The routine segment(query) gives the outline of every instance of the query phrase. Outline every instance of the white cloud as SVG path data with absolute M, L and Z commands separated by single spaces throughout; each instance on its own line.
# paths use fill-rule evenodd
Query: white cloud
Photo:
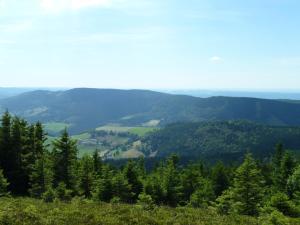
M 223 59 L 220 57 L 218 56 L 214 56 L 209 59 L 212 63 L 217 63 L 215 64 L 223 62 Z
M 12 33 L 26 31 L 26 30 L 30 30 L 32 27 L 32 21 L 28 21 L 30 20 L 26 21 L 22 21 L 13 23 L 5 24 L 0 24 L 0 32 Z
M 78 10 L 83 8 L 92 7 L 107 7 L 111 6 L 112 2 L 112 0 L 40 0 L 40 4 L 42 8 L 43 9 L 47 12 L 58 12 L 66 10 Z

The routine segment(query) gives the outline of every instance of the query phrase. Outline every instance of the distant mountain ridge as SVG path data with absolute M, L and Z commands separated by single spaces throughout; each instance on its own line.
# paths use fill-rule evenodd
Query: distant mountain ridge
M 250 98 L 218 97 L 202 98 L 183 95 L 176 95 L 144 90 L 91 89 L 85 88 L 78 88 L 64 91 L 37 91 L 29 92 L 5 99 L 0 99 L 0 110 L 3 111 L 7 109 L 14 114 L 24 117 L 30 121 L 55 122 L 63 122 L 71 124 L 70 130 L 74 133 L 79 132 L 109 123 L 118 123 L 126 126 L 143 124 L 153 120 L 159 120 L 161 125 L 182 121 L 187 122 L 212 121 L 225 120 L 236 120 L 243 119 L 271 125 L 284 125 L 293 126 L 300 125 L 300 104 L 296 101 L 285 101 Z

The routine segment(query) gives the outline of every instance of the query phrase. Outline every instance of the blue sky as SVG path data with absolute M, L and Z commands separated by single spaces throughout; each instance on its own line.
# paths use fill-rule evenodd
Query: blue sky
M 249 1 L 229 0 L 84 0 L 0 0 L 0 86 L 25 86 L 122 88 L 175 89 L 217 89 L 300 90 L 300 2 L 296 0 L 253 0 Z

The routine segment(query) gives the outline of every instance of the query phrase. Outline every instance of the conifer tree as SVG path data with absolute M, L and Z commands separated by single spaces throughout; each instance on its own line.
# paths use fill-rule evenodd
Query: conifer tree
M 139 172 L 139 171 L 136 165 L 133 161 L 129 161 L 126 165 L 124 169 L 124 175 L 127 180 L 129 185 L 130 185 L 130 193 L 132 193 L 132 197 L 130 200 L 130 202 L 135 203 L 138 198 L 139 194 L 142 192 L 143 188 L 142 182 L 140 181 Z
M 97 200 L 98 201 L 102 201 L 109 202 L 111 199 L 113 194 L 112 193 L 112 180 L 113 174 L 109 167 L 110 166 L 104 165 L 103 164 L 100 176 L 96 176 L 95 179 L 92 192 L 93 199 Z
M 35 142 L 34 149 L 34 154 L 36 159 L 38 159 L 42 157 L 44 153 L 45 149 L 49 146 L 45 146 L 46 140 L 47 142 L 47 137 L 42 125 L 40 122 L 37 122 L 35 125 L 35 131 L 34 135 L 35 139 L 34 144 Z
M 100 150 L 96 149 L 93 155 L 93 161 L 95 174 L 98 175 L 101 173 L 102 166 L 102 162 L 101 158 L 99 154 L 99 151 Z
M 8 188 L 9 184 L 6 178 L 4 177 L 3 172 L 4 171 L 0 170 L 0 197 L 3 197 L 9 195 Z
M 293 173 L 288 179 L 287 186 L 287 191 L 290 198 L 295 199 L 300 203 L 300 165 L 298 165 L 298 166 Z
M 30 175 L 30 187 L 29 192 L 32 197 L 40 198 L 44 195 L 43 194 L 52 189 L 53 183 L 53 167 L 52 163 L 50 159 L 49 153 L 45 152 L 44 151 L 43 155 L 36 160 L 32 168 L 32 171 Z
M 79 183 L 80 193 L 87 198 L 91 197 L 92 190 L 94 179 L 94 164 L 93 157 L 92 159 L 89 155 L 85 155 L 81 158 L 80 162 L 79 181 Z
M 147 176 L 145 181 L 144 182 L 144 193 L 147 195 L 151 196 L 151 199 L 158 205 L 163 204 L 164 202 L 165 195 L 161 179 L 160 173 L 156 172 Z
M 215 199 L 215 196 L 212 183 L 210 180 L 206 179 L 202 179 L 200 186 L 195 192 L 191 195 L 190 204 L 195 207 L 204 208 L 208 207 L 213 200 Z
M 289 152 L 285 152 L 283 158 L 281 162 L 279 174 L 280 180 L 278 183 L 279 184 L 278 187 L 280 191 L 286 192 L 287 190 L 287 183 L 289 176 L 291 176 L 293 173 L 296 166 L 296 163 L 293 157 Z
M 116 199 L 121 202 L 130 203 L 134 194 L 134 193 L 131 192 L 132 188 L 128 181 L 122 172 L 118 172 L 112 179 L 112 190 L 113 198 Z
M 183 201 L 187 202 L 189 201 L 192 194 L 198 189 L 199 189 L 202 179 L 203 181 L 203 177 L 202 162 L 201 164 L 197 163 L 197 164 L 188 165 L 185 169 L 181 171 L 181 176 L 182 196 Z
M 212 170 L 212 183 L 214 192 L 216 196 L 220 196 L 224 190 L 226 190 L 229 186 L 229 179 L 225 168 L 222 162 L 218 162 L 214 168 Z
M 24 142 L 25 138 L 26 122 L 20 120 L 20 119 L 16 117 L 12 119 L 11 136 L 11 148 L 9 152 L 6 154 L 8 154 L 8 158 L 9 166 L 7 170 L 7 177 L 10 183 L 10 188 L 13 194 L 23 195 L 26 194 L 27 190 L 27 184 L 28 180 L 26 178 L 26 172 L 24 169 L 25 166 L 22 163 L 22 157 L 24 149 L 25 144 Z
M 10 161 L 9 154 L 11 150 L 11 115 L 10 115 L 7 110 L 3 115 L 1 121 L 1 126 L 0 145 L 0 166 L 3 170 L 4 176 L 7 177 L 11 162 Z
M 177 168 L 178 161 L 179 159 L 177 155 L 173 155 L 168 158 L 166 167 L 164 168 L 163 175 L 163 181 L 162 179 L 163 184 L 163 188 L 165 195 L 165 203 L 171 206 L 176 206 L 178 203 L 180 199 L 181 195 L 181 191 L 182 187 L 180 185 L 180 177 Z
M 263 193 L 263 186 L 264 184 L 261 173 L 255 161 L 252 157 L 252 155 L 248 153 L 245 157 L 243 164 L 237 169 L 235 174 L 233 186 L 233 200 L 234 204 L 232 209 L 237 212 L 244 215 L 249 215 L 253 216 L 258 214 L 258 211 L 261 204 Z
M 278 188 L 282 189 L 282 182 L 281 169 L 281 165 L 284 155 L 285 151 L 282 144 L 277 144 L 275 149 L 275 153 L 272 159 L 273 175 L 272 173 L 273 181 L 273 182 L 276 188 Z
M 59 183 L 64 183 L 67 189 L 71 190 L 75 193 L 77 190 L 77 150 L 76 141 L 75 141 L 70 138 L 68 133 L 66 129 L 62 132 L 62 133 L 61 137 L 53 142 L 54 147 L 53 151 L 54 169 L 54 179 L 56 187 Z

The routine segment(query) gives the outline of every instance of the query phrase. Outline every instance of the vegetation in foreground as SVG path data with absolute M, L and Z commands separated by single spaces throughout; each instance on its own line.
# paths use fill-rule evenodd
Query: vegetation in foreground
M 220 162 L 212 167 L 200 163 L 192 163 L 184 167 L 180 166 L 178 157 L 173 155 L 160 163 L 151 171 L 146 171 L 143 159 L 136 161 L 128 161 L 126 165 L 120 168 L 116 168 L 102 162 L 97 150 L 93 156 L 86 155 L 78 159 L 76 141 L 71 139 L 65 129 L 60 138 L 53 141 L 53 149 L 49 152 L 46 144 L 46 136 L 40 123 L 32 125 L 23 120 L 5 113 L 2 118 L 0 130 L 0 193 L 2 204 L 0 214 L 4 224 L 18 224 L 19 220 L 31 219 L 30 224 L 63 224 L 65 220 L 70 224 L 93 224 L 98 216 L 107 210 L 111 210 L 106 219 L 102 224 L 119 224 L 223 224 L 233 224 L 237 223 L 244 224 L 259 221 L 259 224 L 300 224 L 300 165 L 290 153 L 284 149 L 282 145 L 278 145 L 272 158 L 264 162 L 257 162 L 250 153 L 246 154 L 244 161 L 240 166 L 225 166 Z M 10 199 L 6 196 L 28 196 L 41 200 L 25 199 Z M 86 209 L 88 216 L 82 215 Z M 92 221 L 82 221 L 84 218 Z M 74 215 L 79 212 L 80 217 Z M 61 218 L 62 222 L 55 222 Z M 45 220 L 50 217 L 49 221 Z M 170 218 L 171 222 L 167 223 Z
M 97 203 L 85 200 L 75 199 L 69 203 L 65 203 L 57 201 L 53 203 L 46 203 L 40 200 L 25 198 L 6 198 L 1 199 L 0 210 L 0 224 L 11 225 L 87 225 L 119 225 L 123 224 L 130 225 L 204 225 L 257 225 L 259 220 L 252 217 L 232 215 L 226 216 L 218 215 L 215 211 L 207 209 L 198 209 L 183 207 L 179 208 L 157 207 L 150 210 L 146 210 L 140 205 L 131 205 L 111 203 Z

